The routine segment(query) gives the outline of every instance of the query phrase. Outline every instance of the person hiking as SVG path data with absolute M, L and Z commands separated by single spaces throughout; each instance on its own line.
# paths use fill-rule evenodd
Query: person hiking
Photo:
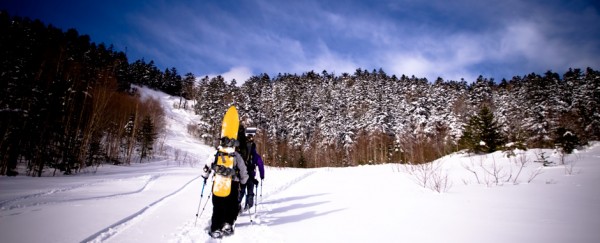
M 234 233 L 234 224 L 239 213 L 239 203 L 238 201 L 240 184 L 244 184 L 247 183 L 248 179 L 247 169 L 241 155 L 237 151 L 232 151 L 225 154 L 219 151 L 224 147 L 232 147 L 232 145 L 239 145 L 238 141 L 226 138 L 222 138 L 215 156 L 215 160 L 209 165 L 204 166 L 202 176 L 206 182 L 207 179 L 213 170 L 216 173 L 222 173 L 226 171 L 233 174 L 231 183 L 230 194 L 225 197 L 220 197 L 213 194 L 212 200 L 213 208 L 213 213 L 211 219 L 211 223 L 209 235 L 214 238 L 220 238 L 225 235 L 229 235 Z M 219 156 L 233 156 L 233 170 L 225 168 L 224 170 L 217 165 L 217 160 Z
M 246 196 L 245 205 L 244 203 L 243 211 L 247 210 L 254 206 L 254 199 L 255 195 L 254 191 L 254 187 L 258 185 L 258 181 L 256 178 L 256 168 L 258 167 L 259 172 L 261 181 L 264 180 L 265 175 L 264 168 L 264 164 L 261 156 L 257 153 L 256 149 L 256 145 L 254 142 L 254 135 L 251 134 L 246 137 L 246 143 L 247 147 L 246 151 L 246 156 L 243 158 L 246 163 L 249 178 L 246 184 L 242 185 L 238 201 L 241 204 L 245 195 Z

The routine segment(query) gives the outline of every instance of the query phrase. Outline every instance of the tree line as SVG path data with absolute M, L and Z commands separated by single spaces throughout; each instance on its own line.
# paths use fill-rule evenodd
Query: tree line
M 257 138 L 259 148 L 271 165 L 302 167 L 341 166 L 394 162 L 407 163 L 424 163 L 464 148 L 471 152 L 489 152 L 519 148 L 552 148 L 564 145 L 567 139 L 570 148 L 600 138 L 600 73 L 590 68 L 584 69 L 568 69 L 563 75 L 549 71 L 542 75 L 533 73 L 498 82 L 481 76 L 472 82 L 437 79 L 431 82 L 423 78 L 389 75 L 380 69 L 370 71 L 357 69 L 354 74 L 344 73 L 337 75 L 325 71 L 318 73 L 312 71 L 301 74 L 280 74 L 272 78 L 265 74 L 252 77 L 239 87 L 234 79 L 228 84 L 222 77 L 202 78 L 197 87 L 195 109 L 202 119 L 198 124 L 192 124 L 192 131 L 208 143 L 216 141 L 219 120 L 228 105 L 237 105 L 247 126 L 257 126 L 260 131 Z
M 152 61 L 139 60 L 129 63 L 125 54 L 103 44 L 92 43 L 88 36 L 71 29 L 66 32 L 37 20 L 10 16 L 0 11 L 0 135 L 0 175 L 14 175 L 17 164 L 26 164 L 27 174 L 39 176 L 47 170 L 73 173 L 84 167 L 97 166 L 103 163 L 127 164 L 152 156 L 154 145 L 164 131 L 164 113 L 157 100 L 140 100 L 131 84 L 144 85 L 181 98 L 178 107 L 195 111 L 201 119 L 188 126 L 188 131 L 208 144 L 217 145 L 222 116 L 229 105 L 237 105 L 245 126 L 255 126 L 260 129 L 256 139 L 260 151 L 269 165 L 302 167 L 345 166 L 386 162 L 423 163 L 461 149 L 477 152 L 486 152 L 507 148 L 506 144 L 517 144 L 521 147 L 552 147 L 566 143 L 565 133 L 577 137 L 578 145 L 600 138 L 600 74 L 594 69 L 570 69 L 562 75 L 549 71 L 542 75 L 533 73 L 498 82 L 482 77 L 470 82 L 438 79 L 434 81 L 405 75 L 389 75 L 381 69 L 371 71 L 358 69 L 352 74 L 309 71 L 301 74 L 278 74 L 275 78 L 263 73 L 238 84 L 236 80 L 226 81 L 222 76 L 197 78 L 191 73 L 181 76 L 175 68 L 158 69 Z

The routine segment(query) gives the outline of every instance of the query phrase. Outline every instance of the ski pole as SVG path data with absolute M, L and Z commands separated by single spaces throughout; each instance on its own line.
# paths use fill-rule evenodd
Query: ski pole
M 194 226 L 196 225 L 196 222 L 198 218 L 200 209 L 201 203 L 203 196 L 204 189 L 206 184 L 206 179 L 205 177 L 202 188 L 199 202 L 197 211 Z
M 256 214 L 258 205 L 258 197 L 255 196 L 254 201 L 255 199 L 255 208 L 254 212 L 255 210 L 254 214 Z M 258 192 L 258 184 L 256 184 L 255 187 L 255 191 Z M 261 198 L 262 196 L 262 191 L 261 193 Z
M 209 202 L 212 195 L 212 193 L 208 196 L 207 200 L 206 200 L 201 212 L 200 211 L 200 216 L 202 215 L 205 210 L 206 207 L 208 203 Z

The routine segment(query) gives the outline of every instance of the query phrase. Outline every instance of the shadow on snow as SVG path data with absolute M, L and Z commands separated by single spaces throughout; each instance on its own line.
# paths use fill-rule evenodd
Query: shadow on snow
M 322 204 L 328 203 L 330 201 L 321 201 L 302 203 L 301 202 L 285 205 L 286 202 L 296 201 L 325 195 L 328 193 L 324 193 L 320 194 L 316 194 L 283 198 L 281 198 L 260 203 L 265 205 L 274 204 L 274 209 L 264 213 L 261 217 L 262 224 L 271 226 L 284 224 L 294 222 L 296 222 L 329 214 L 344 210 L 342 209 L 338 209 L 326 211 L 325 212 L 307 211 L 306 210 Z M 296 210 L 305 210 L 305 212 L 294 214 L 285 213 Z M 249 221 L 248 223 L 242 223 L 237 226 L 252 225 Z M 275 206 L 280 203 L 280 207 Z

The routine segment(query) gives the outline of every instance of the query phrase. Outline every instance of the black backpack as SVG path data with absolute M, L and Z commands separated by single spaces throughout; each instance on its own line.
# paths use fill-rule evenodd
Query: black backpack
M 256 163 L 254 161 L 253 156 L 253 152 L 256 148 L 256 147 L 255 143 L 251 141 L 252 142 L 247 143 L 247 156 L 245 160 L 246 162 L 247 170 L 250 172 L 254 172 L 256 167 Z
M 236 147 L 237 152 L 240 154 L 246 164 L 247 164 L 247 160 L 249 153 L 247 145 L 247 139 L 245 133 L 245 128 L 244 126 L 240 124 L 238 131 L 237 141 L 239 142 L 238 147 Z
M 254 173 L 256 166 L 253 159 L 253 152 L 252 154 L 253 149 L 256 149 L 256 144 L 252 141 L 248 141 L 248 140 L 246 136 L 246 130 L 244 126 L 240 124 L 240 126 L 238 130 L 238 137 L 239 145 L 236 149 L 243 159 L 246 166 L 249 174 L 254 175 Z

